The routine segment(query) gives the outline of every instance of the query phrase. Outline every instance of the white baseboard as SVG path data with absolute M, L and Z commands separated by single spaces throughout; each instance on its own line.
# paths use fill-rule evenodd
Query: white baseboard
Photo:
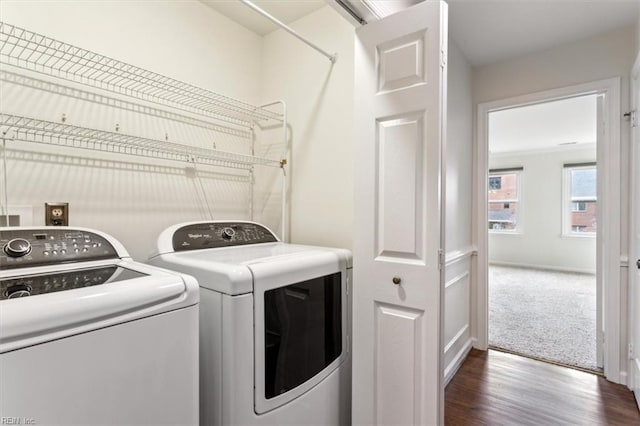
M 639 386 L 636 390 L 640 393 L 640 358 L 635 358 L 631 360 L 630 361 L 630 368 L 633 372 L 633 374 L 629 376 L 634 377 Z M 629 388 L 633 388 L 633 383 L 628 383 Z
M 626 386 L 628 382 L 627 378 L 628 376 L 627 372 L 625 371 L 620 371 L 619 377 L 619 381 L 617 383 L 621 384 Z
M 488 350 L 488 346 L 481 346 L 477 337 L 472 337 L 471 339 L 471 343 L 472 347 L 478 350 L 486 351 Z
M 630 390 L 634 392 L 637 403 L 640 409 L 640 358 L 635 358 L 630 361 L 630 369 L 633 373 L 629 375 L 629 379 L 627 385 Z
M 561 267 L 549 265 L 538 265 L 512 262 L 494 261 L 489 260 L 489 265 L 518 267 L 530 269 L 546 270 L 564 272 L 569 272 L 595 275 L 596 271 L 594 270 L 575 268 L 565 267 Z
M 444 376 L 445 387 L 450 382 L 457 372 L 466 358 L 473 346 L 472 341 L 473 339 L 469 338 L 458 352 L 454 358 L 445 369 Z

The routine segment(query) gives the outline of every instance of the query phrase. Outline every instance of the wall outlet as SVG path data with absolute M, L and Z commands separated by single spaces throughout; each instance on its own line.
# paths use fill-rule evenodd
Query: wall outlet
M 45 203 L 45 226 L 68 226 L 69 224 L 68 216 L 69 210 L 69 203 Z

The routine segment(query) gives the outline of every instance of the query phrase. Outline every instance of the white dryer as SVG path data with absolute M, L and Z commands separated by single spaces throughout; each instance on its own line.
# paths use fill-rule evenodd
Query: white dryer
M 351 419 L 350 294 L 351 276 L 351 256 L 350 251 L 282 243 L 265 227 L 253 222 L 214 222 L 181 223 L 165 230 L 158 239 L 157 250 L 149 259 L 151 264 L 193 275 L 201 287 L 200 319 L 201 425 L 348 425 Z
M 0 416 L 4 424 L 70 425 L 198 425 L 198 287 L 195 279 L 132 261 L 120 243 L 106 234 L 86 229 L 61 227 L 29 228 L 0 228 Z

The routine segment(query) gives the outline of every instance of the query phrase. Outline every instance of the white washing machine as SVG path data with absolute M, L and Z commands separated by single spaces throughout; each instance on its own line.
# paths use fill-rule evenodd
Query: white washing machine
M 27 228 L 0 227 L 0 421 L 4 424 L 68 425 L 198 425 L 198 304 L 199 290 L 195 279 L 132 261 L 120 243 L 106 234 L 86 229 L 61 227 Z
M 180 223 L 167 229 L 158 237 L 157 252 L 150 257 L 151 264 L 193 275 L 198 281 L 201 289 L 200 318 L 200 394 L 200 425 L 348 425 L 351 421 L 350 293 L 351 277 L 351 253 L 346 250 L 287 244 L 280 242 L 270 230 L 254 222 L 217 222 Z

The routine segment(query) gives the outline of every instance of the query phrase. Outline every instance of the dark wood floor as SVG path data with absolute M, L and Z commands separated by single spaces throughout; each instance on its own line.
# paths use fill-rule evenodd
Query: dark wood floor
M 640 415 L 633 394 L 624 386 L 614 384 L 599 376 L 515 355 L 492 350 L 485 352 L 474 349 L 447 387 L 445 394 L 445 425 L 640 425 Z

